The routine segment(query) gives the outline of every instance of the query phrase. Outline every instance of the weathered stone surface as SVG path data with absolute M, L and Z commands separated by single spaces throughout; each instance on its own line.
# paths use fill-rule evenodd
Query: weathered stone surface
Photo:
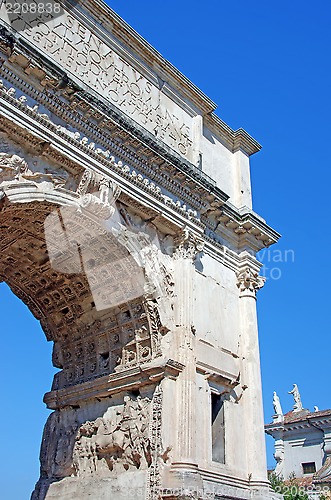
M 255 294 L 263 284 L 255 254 L 260 249 L 273 243 L 280 237 L 251 208 L 249 158 L 260 146 L 243 130 L 233 131 L 213 114 L 214 104 L 129 28 L 115 13 L 99 2 L 89 1 L 52 19 L 41 14 L 13 20 L 2 16 L 0 38 L 0 276 L 40 321 L 48 340 L 54 342 L 53 363 L 59 370 L 44 400 L 53 411 L 45 426 L 40 455 L 41 471 L 32 499 L 105 499 L 218 498 L 271 498 L 266 475 Z

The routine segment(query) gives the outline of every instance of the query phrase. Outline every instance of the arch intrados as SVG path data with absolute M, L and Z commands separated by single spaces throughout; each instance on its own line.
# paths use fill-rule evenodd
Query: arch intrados
M 75 210 L 79 208 L 77 195 L 63 189 L 43 190 L 38 187 L 37 196 L 33 196 L 33 189 L 22 182 L 22 186 L 12 185 L 7 186 L 5 192 L 6 196 L 1 200 L 0 213 L 1 240 L 0 245 L 0 279 L 8 284 L 12 290 L 29 308 L 35 317 L 40 320 L 44 331 L 48 340 L 56 340 L 59 323 L 58 315 L 60 311 L 65 311 L 68 303 L 73 310 L 79 327 L 84 327 L 84 315 L 88 317 L 88 321 L 96 321 L 106 315 L 106 310 L 98 311 L 93 309 L 95 304 L 87 278 L 83 272 L 65 273 L 53 268 L 50 264 L 44 232 L 44 224 L 46 217 L 53 213 L 57 213 L 62 207 L 71 207 Z M 44 297 L 45 291 L 58 288 L 67 292 L 67 297 L 59 297 L 59 290 L 53 290 L 53 297 L 57 306 L 45 303 L 48 299 Z M 73 285 L 76 290 L 76 301 L 70 293 Z M 128 255 L 126 248 L 117 243 L 121 248 L 124 254 Z M 108 243 L 112 237 L 108 235 Z

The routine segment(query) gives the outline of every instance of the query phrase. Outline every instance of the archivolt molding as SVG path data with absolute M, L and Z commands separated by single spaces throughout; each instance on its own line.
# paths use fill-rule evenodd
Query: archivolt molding
M 164 255 L 147 234 L 132 226 L 128 229 L 116 205 L 116 187 L 99 178 L 86 189 L 73 193 L 62 188 L 57 188 L 49 181 L 33 182 L 20 178 L 9 181 L 2 181 L 1 186 L 5 195 L 1 202 L 2 238 L 0 245 L 0 274 L 13 290 L 28 306 L 41 323 L 48 339 L 55 341 L 53 363 L 61 370 L 55 377 L 53 386 L 54 390 L 91 380 L 115 371 L 125 371 L 148 363 L 162 355 L 161 344 L 162 338 L 172 327 L 171 298 L 171 257 Z M 27 162 L 7 153 L 3 156 L 10 167 L 19 165 L 27 169 Z M 90 202 L 95 199 L 105 211 L 97 217 L 93 206 L 84 202 L 88 195 Z M 119 222 L 110 223 L 109 210 L 118 217 Z M 90 193 L 86 191 L 97 188 L 98 192 Z M 131 220 L 127 212 L 126 221 Z M 158 232 L 154 229 L 155 238 Z

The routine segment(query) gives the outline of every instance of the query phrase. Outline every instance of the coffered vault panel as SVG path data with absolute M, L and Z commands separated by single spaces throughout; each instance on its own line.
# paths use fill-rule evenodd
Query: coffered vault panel
M 113 372 L 116 367 L 120 369 L 149 361 L 160 353 L 160 333 L 156 328 L 160 321 L 153 303 L 145 301 L 141 296 L 130 302 L 122 301 L 117 307 L 105 308 L 100 311 L 96 310 L 94 299 L 85 274 L 63 273 L 55 270 L 50 264 L 44 233 L 44 223 L 46 218 L 54 212 L 54 205 L 47 203 L 33 202 L 31 203 L 10 205 L 2 209 L 0 275 L 7 283 L 16 295 L 22 299 L 41 323 L 48 339 L 55 341 L 53 360 L 54 365 L 64 370 L 56 375 L 53 388 L 57 389 Z M 104 290 L 121 285 L 121 280 L 111 274 L 104 286 Z
M 258 275 L 260 267 L 255 252 L 276 242 L 280 235 L 252 210 L 249 159 L 261 146 L 242 129 L 234 131 L 212 112 L 216 106 L 102 2 L 93 0 L 81 4 L 63 2 L 57 15 L 7 16 L 5 2 L 1 6 L 0 54 L 0 277 L 39 319 L 48 340 L 54 342 L 53 363 L 59 370 L 44 401 L 53 412 L 46 423 L 42 442 L 40 477 L 32 496 L 33 500 L 80 498 L 162 500 L 187 499 L 228 498 L 278 498 L 269 491 L 266 472 L 255 295 L 265 281 Z

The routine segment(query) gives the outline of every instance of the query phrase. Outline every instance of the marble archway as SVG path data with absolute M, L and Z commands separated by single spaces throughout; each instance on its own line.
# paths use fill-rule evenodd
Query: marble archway
M 1 183 L 0 219 L 1 229 L 0 256 L 0 277 L 27 306 L 39 321 L 48 340 L 53 341 L 53 365 L 60 370 L 55 375 L 51 391 L 44 396 L 48 407 L 54 410 L 45 427 L 41 452 L 41 477 L 32 498 L 45 499 L 51 484 L 67 477 L 95 473 L 106 475 L 114 471 L 115 467 L 149 470 L 153 459 L 147 435 L 154 402 L 157 398 L 155 383 L 162 378 L 165 367 L 151 366 L 153 359 L 160 357 L 162 339 L 169 330 L 169 298 L 171 294 L 171 278 L 166 261 L 167 257 L 155 243 L 157 232 L 131 219 L 129 211 L 115 201 L 116 188 L 97 178 L 87 186 L 85 174 L 74 191 L 56 185 L 53 178 L 38 172 L 28 172 L 22 158 L 7 155 L 7 176 Z M 123 433 L 122 442 L 103 445 L 99 435 L 99 448 L 94 444 L 101 427 L 117 420 L 120 427 L 126 419 L 126 412 L 133 413 L 140 423 L 140 431 L 134 438 Z M 94 449 L 95 458 L 86 462 L 86 446 Z M 115 381 L 110 395 L 110 377 Z M 109 405 L 109 398 L 114 398 L 114 405 Z M 15 162 L 15 174 L 10 170 Z

